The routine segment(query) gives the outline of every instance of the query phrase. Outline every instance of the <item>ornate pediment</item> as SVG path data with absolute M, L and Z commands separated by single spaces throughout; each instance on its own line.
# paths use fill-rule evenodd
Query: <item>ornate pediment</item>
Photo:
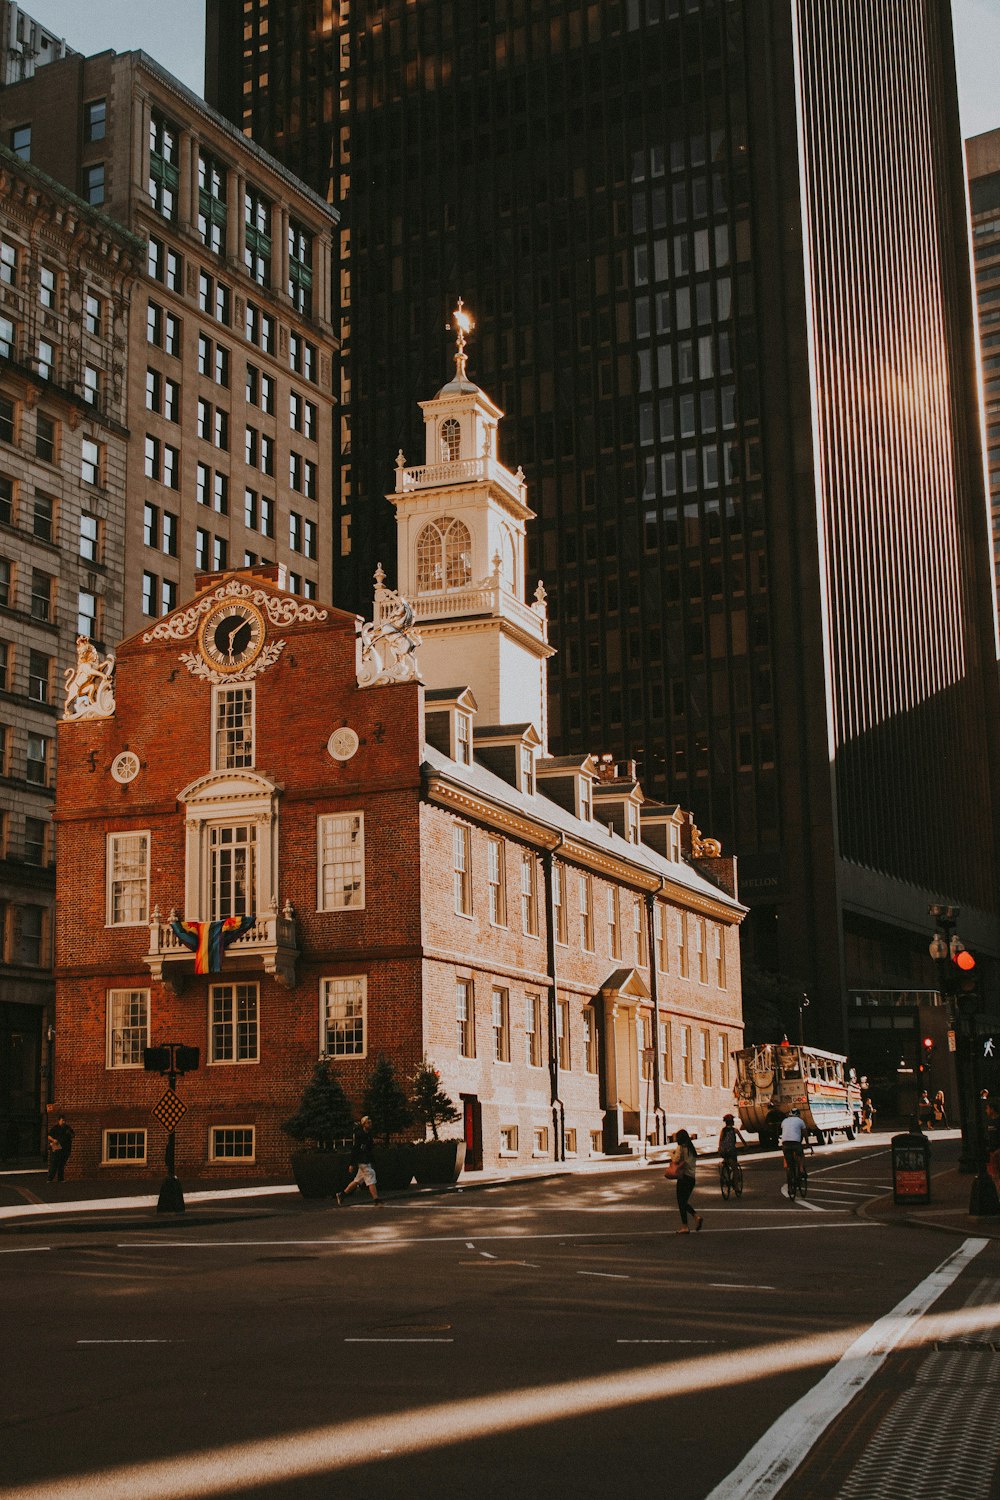
M 235 577 L 216 587 L 208 590 L 191 605 L 175 612 L 160 621 L 142 636 L 144 644 L 158 640 L 179 641 L 190 639 L 196 632 L 204 616 L 219 603 L 234 599 L 246 600 L 263 610 L 272 626 L 284 627 L 294 624 L 319 622 L 327 618 L 329 612 L 309 602 L 285 595 L 277 595 Z

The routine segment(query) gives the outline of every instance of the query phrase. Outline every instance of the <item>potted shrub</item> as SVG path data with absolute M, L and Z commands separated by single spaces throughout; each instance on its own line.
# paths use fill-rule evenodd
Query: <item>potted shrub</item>
M 304 1149 L 292 1152 L 291 1163 L 294 1177 L 301 1194 L 307 1198 L 329 1197 L 342 1190 L 350 1178 L 350 1140 L 352 1128 L 351 1108 L 339 1082 L 332 1074 L 326 1060 L 316 1064 L 312 1077 L 304 1089 L 296 1114 L 282 1124 L 282 1130 L 295 1140 L 303 1143 Z
M 380 1055 L 370 1076 L 363 1100 L 363 1111 L 371 1117 L 373 1135 L 382 1137 L 382 1144 L 373 1151 L 373 1164 L 379 1186 L 388 1189 L 406 1188 L 412 1180 L 414 1171 L 414 1149 L 411 1143 L 390 1144 L 392 1135 L 402 1131 L 412 1124 L 413 1116 L 408 1100 L 399 1083 L 391 1063 L 384 1056 Z
M 433 1139 L 416 1144 L 415 1150 L 415 1175 L 418 1182 L 425 1184 L 449 1183 L 457 1180 L 464 1166 L 465 1154 L 465 1141 L 461 1138 L 440 1140 L 437 1126 L 457 1122 L 461 1117 L 452 1100 L 442 1089 L 439 1071 L 425 1057 L 412 1076 L 410 1100 L 415 1118 L 426 1127 L 430 1126 Z

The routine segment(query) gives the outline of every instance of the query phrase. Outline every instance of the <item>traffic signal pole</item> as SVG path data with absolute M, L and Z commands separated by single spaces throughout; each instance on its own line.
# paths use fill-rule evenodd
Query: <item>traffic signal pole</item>
M 143 1049 L 144 1070 L 157 1073 L 167 1078 L 168 1088 L 152 1111 L 153 1115 L 167 1130 L 165 1153 L 165 1178 L 162 1184 L 157 1205 L 157 1213 L 185 1211 L 183 1191 L 175 1172 L 176 1127 L 187 1108 L 176 1094 L 177 1077 L 199 1068 L 199 1049 L 174 1042 Z

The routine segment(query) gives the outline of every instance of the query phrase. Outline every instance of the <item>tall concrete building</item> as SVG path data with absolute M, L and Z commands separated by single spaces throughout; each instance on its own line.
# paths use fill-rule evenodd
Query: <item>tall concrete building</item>
M 976 293 L 986 425 L 987 477 L 993 541 L 994 574 L 1000 590 L 1000 132 L 1000 128 L 967 140 L 966 146 L 973 242 Z
M 32 162 L 146 241 L 148 253 L 130 324 L 124 631 L 130 633 L 192 592 L 197 571 L 273 562 L 285 567 L 290 591 L 307 597 L 330 597 L 333 492 L 332 401 L 336 361 L 331 285 L 336 212 L 144 53 L 105 53 L 53 62 L 26 81 L 0 90 L 0 128 L 4 142 L 29 150 Z M 99 382 L 93 393 L 99 406 L 106 398 Z
M 103 214 L 0 146 L 0 1159 L 36 1153 L 42 1143 L 42 1105 L 51 1094 L 52 954 L 55 889 L 53 813 L 57 714 L 63 699 L 64 674 L 77 663 L 77 635 L 116 642 L 122 630 L 122 568 L 126 507 L 126 350 L 131 293 L 146 256 L 143 244 Z
M 936 985 L 927 954 L 930 900 L 961 905 L 964 941 L 996 955 L 997 677 L 979 447 L 961 149 L 949 8 L 910 0 L 861 7 L 843 0 L 525 0 L 317 3 L 297 0 L 208 0 L 208 98 L 342 209 L 340 481 L 333 596 L 346 607 L 361 605 L 374 564 L 394 553 L 384 453 L 415 450 L 419 428 L 410 393 L 430 383 L 426 362 L 458 293 L 479 317 L 469 367 L 507 414 L 507 440 L 524 465 L 540 517 L 529 565 L 554 587 L 551 740 L 557 751 L 579 740 L 635 759 L 648 790 L 689 807 L 740 859 L 746 957 L 808 993 L 807 1033 L 887 1075 L 916 1058 L 918 1002 Z

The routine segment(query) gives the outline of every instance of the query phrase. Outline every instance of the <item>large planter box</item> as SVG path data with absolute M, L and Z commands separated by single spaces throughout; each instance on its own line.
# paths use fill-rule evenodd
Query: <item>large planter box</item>
M 414 1177 L 414 1145 L 407 1143 L 385 1146 L 376 1146 L 373 1151 L 373 1164 L 379 1190 L 401 1190 L 409 1186 Z
M 415 1158 L 414 1169 L 417 1182 L 426 1185 L 448 1184 L 456 1181 L 464 1168 L 466 1149 L 465 1139 L 448 1139 L 418 1143 L 414 1148 Z
M 291 1162 L 293 1176 L 302 1196 L 309 1199 L 329 1198 L 342 1191 L 350 1179 L 350 1152 L 345 1150 L 330 1152 L 305 1150 L 292 1153 Z

